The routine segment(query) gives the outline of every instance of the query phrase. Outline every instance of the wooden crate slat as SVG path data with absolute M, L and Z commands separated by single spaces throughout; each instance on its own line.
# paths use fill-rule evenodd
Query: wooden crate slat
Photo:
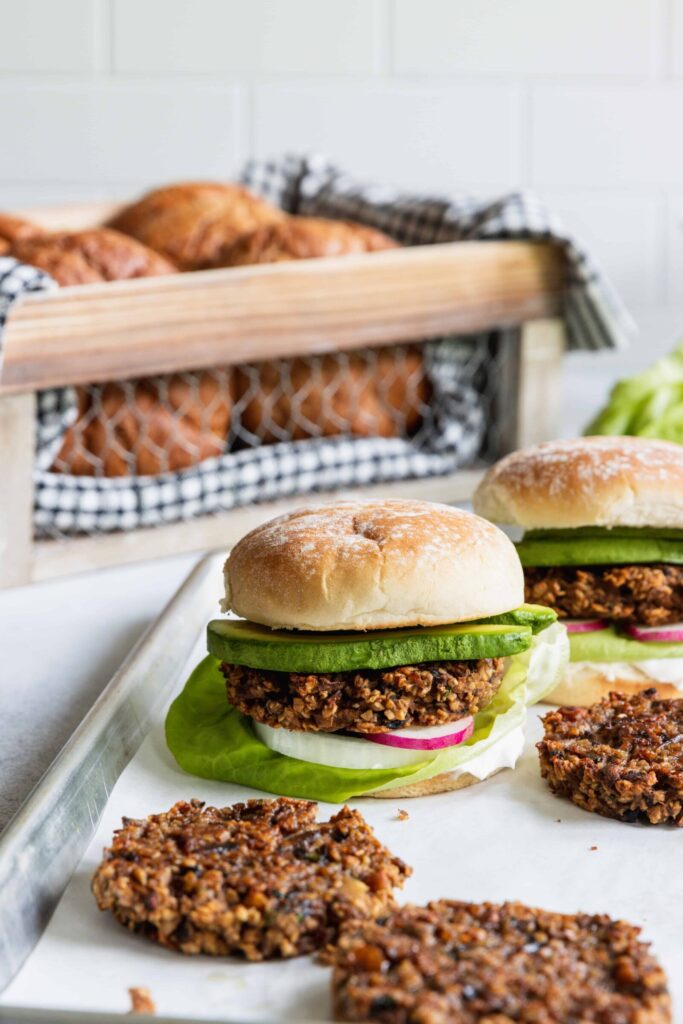
M 5 330 L 5 355 L 0 394 L 98 381 L 406 341 L 452 332 L 473 332 L 554 315 L 560 310 L 566 279 L 565 258 L 555 246 L 524 242 L 470 241 L 321 260 L 311 260 L 66 288 L 55 293 L 28 295 L 13 308 Z

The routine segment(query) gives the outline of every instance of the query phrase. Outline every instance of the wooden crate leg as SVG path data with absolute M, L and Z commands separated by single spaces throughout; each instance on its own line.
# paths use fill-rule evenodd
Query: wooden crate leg
M 0 588 L 26 584 L 31 581 L 33 557 L 33 478 L 36 402 L 34 393 L 0 396 Z
M 565 347 L 565 326 L 561 319 L 539 319 L 525 323 L 521 329 L 519 376 L 517 414 L 516 447 L 519 448 L 557 437 L 561 430 L 562 404 L 562 357 Z

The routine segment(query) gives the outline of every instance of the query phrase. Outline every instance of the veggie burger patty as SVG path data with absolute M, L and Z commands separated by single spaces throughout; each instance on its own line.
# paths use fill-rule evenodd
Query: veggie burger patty
M 675 623 L 683 620 L 683 565 L 637 564 L 629 565 L 578 567 L 573 566 L 549 567 L 524 567 L 526 600 L 554 608 L 560 617 L 579 618 L 602 618 L 626 622 L 631 621 L 651 626 Z
M 537 745 L 542 775 L 556 795 L 567 798 L 586 810 L 630 822 L 683 825 L 683 700 L 658 699 L 656 689 L 650 688 L 630 697 L 615 692 L 589 708 L 562 707 L 543 717 L 544 737 Z
M 633 925 L 601 915 L 552 913 L 513 902 L 500 905 L 439 900 L 422 907 L 406 905 L 375 921 L 366 921 L 342 934 L 335 957 L 332 988 L 335 1019 L 345 1021 L 374 1021 L 383 1024 L 446 1024 L 484 1024 L 575 1022 L 610 1024 L 671 1024 L 671 1004 L 664 972 Z
M 412 871 L 379 842 L 359 812 L 345 807 L 326 822 L 317 822 L 315 802 L 282 798 L 275 800 L 254 800 L 222 808 L 206 807 L 202 801 L 179 802 L 165 812 L 140 820 L 124 818 L 93 877 L 92 888 L 100 910 L 108 910 L 128 929 L 184 954 L 242 955 L 251 961 L 323 952 L 335 941 L 341 926 L 390 909 L 394 904 L 393 888 L 401 886 Z
M 378 733 L 413 725 L 434 726 L 474 714 L 490 702 L 499 688 L 504 674 L 505 658 L 498 657 L 473 661 L 452 661 L 425 663 L 380 670 L 367 669 L 329 674 L 300 674 L 260 670 L 223 662 L 220 668 L 226 680 L 228 701 L 236 708 L 256 721 L 277 728 L 314 732 L 334 732 L 344 730 L 357 733 Z

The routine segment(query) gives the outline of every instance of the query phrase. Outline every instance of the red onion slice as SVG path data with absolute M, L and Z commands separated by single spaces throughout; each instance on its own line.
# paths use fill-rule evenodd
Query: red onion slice
M 472 716 L 468 716 L 458 721 L 432 727 L 415 727 L 402 729 L 390 732 L 373 734 L 365 734 L 363 738 L 375 743 L 400 749 L 417 750 L 436 750 L 454 746 L 464 742 L 472 735 L 474 728 L 474 720 Z
M 683 623 L 669 624 L 671 625 L 649 627 L 645 626 L 631 625 L 627 627 L 627 633 L 633 638 L 642 642 L 658 642 L 683 643 Z
M 561 622 L 566 628 L 569 633 L 586 633 L 606 629 L 609 625 L 608 621 L 603 619 L 562 619 Z

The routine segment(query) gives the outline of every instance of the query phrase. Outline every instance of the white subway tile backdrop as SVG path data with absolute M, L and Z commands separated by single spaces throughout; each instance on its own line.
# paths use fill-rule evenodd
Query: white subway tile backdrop
M 128 196 L 151 184 L 186 177 L 228 177 L 249 154 L 269 155 L 288 149 L 323 150 L 357 174 L 418 189 L 467 190 L 489 195 L 519 187 L 537 190 L 592 248 L 642 323 L 648 353 L 673 343 L 683 318 L 683 0 L 126 0 L 0 0 L 0 94 L 4 134 L 0 163 L 0 208 L 85 199 Z

